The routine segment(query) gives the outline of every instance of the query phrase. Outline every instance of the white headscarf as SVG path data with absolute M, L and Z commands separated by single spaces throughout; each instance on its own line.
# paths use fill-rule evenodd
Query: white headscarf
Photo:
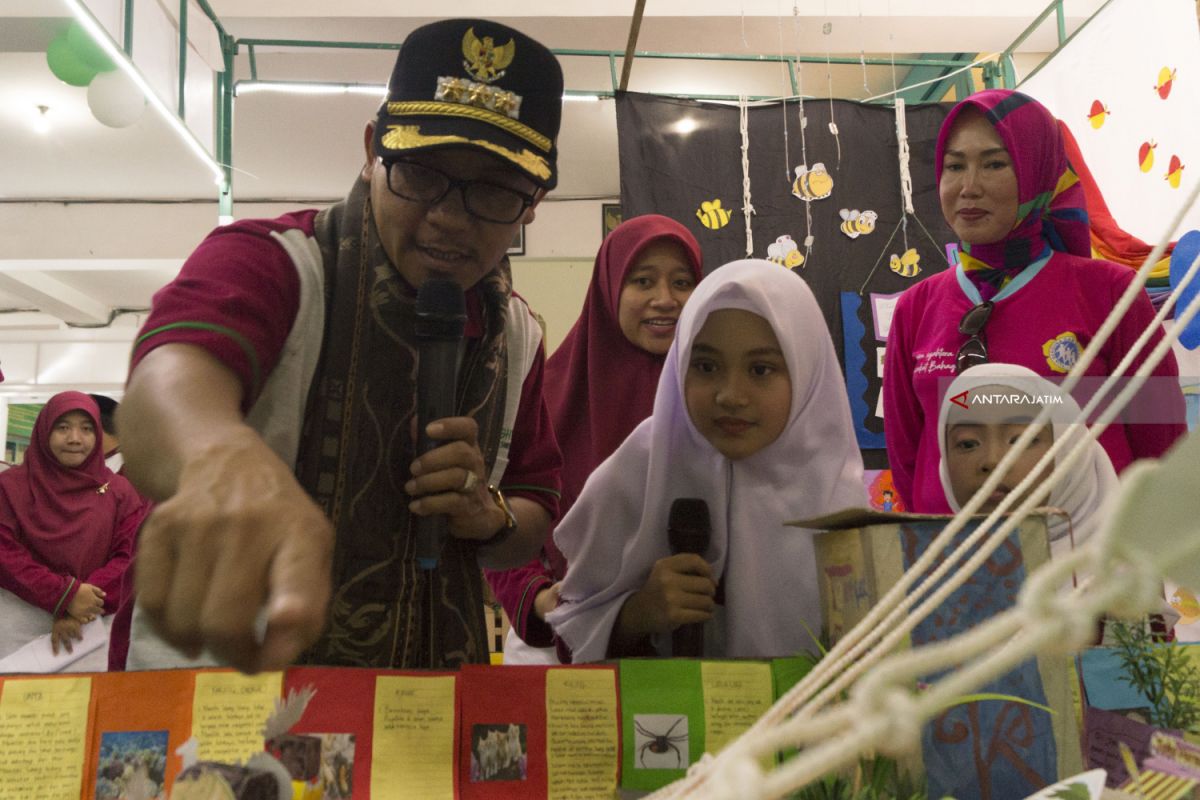
M 952 405 L 949 399 L 968 392 L 967 404 L 971 404 L 974 390 L 984 387 L 999 386 L 1031 396 L 1055 396 L 1061 398 L 1050 418 L 1055 442 L 1071 437 L 1056 457 L 1056 463 L 1087 433 L 1084 423 L 1071 423 L 1080 416 L 1080 407 L 1070 395 L 1064 395 L 1058 387 L 1024 366 L 998 363 L 985 363 L 968 369 L 956 377 L 949 387 L 939 409 L 938 440 L 940 455 L 939 473 L 947 501 L 956 512 L 961 508 L 952 490 L 946 463 L 946 426 Z M 1051 554 L 1059 554 L 1071 548 L 1071 538 L 1077 547 L 1097 529 L 1102 519 L 1099 512 L 1105 499 L 1115 494 L 1118 486 L 1117 476 L 1109 458 L 1101 445 L 1093 440 L 1074 468 L 1053 487 L 1045 504 L 1066 511 L 1070 516 L 1070 522 L 1060 516 L 1050 516 Z
M 670 505 L 677 498 L 702 498 L 708 502 L 712 524 L 711 544 L 705 555 L 717 581 L 724 580 L 727 637 L 720 648 L 726 656 L 765 657 L 791 654 L 814 645 L 804 625 L 817 633 L 822 625 L 812 532 L 783 526 L 786 520 L 809 518 L 866 503 L 866 492 L 842 374 L 821 311 L 805 282 L 791 271 L 764 260 L 744 260 L 720 267 L 699 284 L 685 307 L 658 384 L 653 412 L 589 478 L 576 504 L 556 528 L 555 540 L 570 564 L 562 591 L 562 604 L 547 618 L 581 663 L 605 659 L 612 627 L 625 600 L 642 587 L 656 561 L 670 555 L 667 532 Z M 780 343 L 789 373 L 792 393 L 789 420 L 779 438 L 756 453 L 736 462 L 723 457 L 697 430 L 687 412 L 683 390 L 693 342 L 711 311 L 740 308 L 768 320 Z

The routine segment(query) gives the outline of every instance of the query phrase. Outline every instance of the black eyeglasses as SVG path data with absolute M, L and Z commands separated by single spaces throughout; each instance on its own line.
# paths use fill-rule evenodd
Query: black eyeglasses
M 984 330 L 995 304 L 990 301 L 984 301 L 969 309 L 959 321 L 958 332 L 969 337 L 959 348 L 956 355 L 956 374 L 960 374 L 969 368 L 988 362 L 988 354 Z
M 464 180 L 453 177 L 435 168 L 412 161 L 397 160 L 384 163 L 389 190 L 398 197 L 431 206 L 441 202 L 452 189 L 457 188 L 461 192 L 465 210 L 473 216 L 486 221 L 501 224 L 510 224 L 517 221 L 536 200 L 534 196 L 503 185 L 483 180 Z

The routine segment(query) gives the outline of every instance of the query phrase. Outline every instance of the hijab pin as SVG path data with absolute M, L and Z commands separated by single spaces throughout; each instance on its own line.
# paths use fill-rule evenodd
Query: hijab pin
M 109 483 L 107 482 L 97 488 L 96 493 L 101 495 L 106 493 L 109 487 Z

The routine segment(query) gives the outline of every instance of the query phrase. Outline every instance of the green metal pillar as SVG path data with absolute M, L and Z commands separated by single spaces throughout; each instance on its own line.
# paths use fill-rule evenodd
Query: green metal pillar
M 225 70 L 218 76 L 217 139 L 216 144 L 217 160 L 223 170 L 224 178 L 219 191 L 219 216 L 227 218 L 232 217 L 233 211 L 232 180 L 232 125 L 235 57 L 237 52 L 237 44 L 233 38 L 221 32 L 221 44 Z

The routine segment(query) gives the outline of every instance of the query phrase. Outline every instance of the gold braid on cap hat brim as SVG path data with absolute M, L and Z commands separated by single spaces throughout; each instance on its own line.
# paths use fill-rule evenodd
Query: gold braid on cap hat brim
M 383 147 L 394 150 L 405 150 L 443 144 L 461 144 L 482 148 L 493 152 L 523 169 L 529 174 L 544 180 L 551 178 L 551 169 L 546 159 L 528 150 L 514 151 L 486 140 L 472 139 L 455 135 L 425 135 L 421 133 L 418 126 L 389 125 L 387 131 L 382 135 L 380 140 Z
M 391 116 L 416 115 L 461 117 L 480 120 L 506 131 L 528 142 L 544 152 L 549 153 L 552 147 L 550 138 L 511 118 L 488 109 L 448 102 L 424 101 L 399 101 L 387 103 L 387 113 Z

